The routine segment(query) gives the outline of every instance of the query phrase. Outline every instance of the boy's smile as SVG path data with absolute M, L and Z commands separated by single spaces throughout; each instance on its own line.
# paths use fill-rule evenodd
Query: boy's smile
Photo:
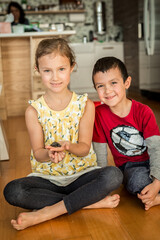
M 99 96 L 100 100 L 107 105 L 113 110 L 113 109 L 118 107 L 123 106 L 124 102 L 125 104 L 127 99 L 126 96 L 126 89 L 128 89 L 130 85 L 131 79 L 129 76 L 124 83 L 120 70 L 117 68 L 112 68 L 106 72 L 97 72 L 94 76 L 94 80 L 95 86 Z

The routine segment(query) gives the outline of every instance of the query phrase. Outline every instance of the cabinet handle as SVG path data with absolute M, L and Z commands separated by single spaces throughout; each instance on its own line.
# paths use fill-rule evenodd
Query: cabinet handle
M 104 50 L 113 49 L 115 48 L 113 47 L 103 47 Z

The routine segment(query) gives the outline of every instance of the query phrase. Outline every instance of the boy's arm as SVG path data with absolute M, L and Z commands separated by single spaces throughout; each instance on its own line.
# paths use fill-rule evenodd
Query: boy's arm
M 154 179 L 158 179 L 160 182 L 160 145 L 159 147 L 160 143 L 160 136 L 156 135 L 154 136 L 152 136 L 146 139 L 145 139 L 147 147 L 148 147 L 148 152 L 150 159 L 150 176 L 156 178 Z
M 153 181 L 154 182 L 150 184 L 145 187 L 141 192 L 141 194 L 138 194 L 138 196 L 142 201 L 143 203 L 147 203 L 153 201 L 159 192 L 160 190 L 160 150 L 159 146 L 160 140 L 160 136 L 156 135 L 150 137 L 145 140 L 148 148 L 148 152 L 150 159 L 150 176 L 152 177 Z
M 96 151 L 97 161 L 97 165 L 101 167 L 103 167 L 107 166 L 108 162 L 107 164 L 107 145 L 108 144 L 104 143 L 93 142 L 93 146 L 95 153 Z

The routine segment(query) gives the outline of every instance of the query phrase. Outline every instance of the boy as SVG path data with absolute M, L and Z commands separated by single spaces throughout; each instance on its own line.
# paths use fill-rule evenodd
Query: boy
M 126 91 L 130 86 L 131 82 L 131 78 L 128 74 L 124 63 L 114 57 L 105 57 L 98 60 L 94 66 L 92 77 L 95 89 L 97 90 L 100 100 L 104 103 L 96 108 L 95 124 L 93 137 L 94 147 L 102 147 L 100 158 L 103 158 L 104 146 L 108 143 L 116 165 L 123 172 L 124 178 L 124 184 L 128 191 L 138 197 L 144 204 L 146 210 L 155 205 L 160 205 L 160 156 L 159 144 L 160 136 L 160 132 L 154 115 L 151 109 L 147 106 L 141 103 L 126 97 Z

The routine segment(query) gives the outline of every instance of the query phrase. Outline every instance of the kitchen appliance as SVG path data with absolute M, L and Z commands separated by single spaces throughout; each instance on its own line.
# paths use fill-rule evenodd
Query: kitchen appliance
M 94 3 L 95 23 L 96 33 L 100 35 L 101 35 L 105 34 L 106 30 L 106 23 L 105 10 L 106 12 L 105 7 L 105 2 L 103 1 L 97 1 Z
M 150 97 L 152 92 L 155 97 L 157 95 L 160 100 L 160 1 L 158 0 L 143 0 L 139 1 L 139 34 L 138 32 L 139 40 L 139 81 L 140 89 L 144 95 L 149 93 Z

